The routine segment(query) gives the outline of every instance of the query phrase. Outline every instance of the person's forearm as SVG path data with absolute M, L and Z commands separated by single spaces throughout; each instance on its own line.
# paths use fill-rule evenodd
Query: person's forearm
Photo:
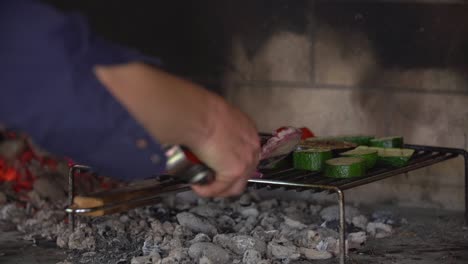
M 163 144 L 181 144 L 189 146 L 193 146 L 211 135 L 213 115 L 218 107 L 219 97 L 192 83 L 173 76 L 153 67 L 138 63 L 125 64 L 127 65 L 109 66 L 96 66 L 95 71 L 98 78 L 107 88 L 145 128 Z

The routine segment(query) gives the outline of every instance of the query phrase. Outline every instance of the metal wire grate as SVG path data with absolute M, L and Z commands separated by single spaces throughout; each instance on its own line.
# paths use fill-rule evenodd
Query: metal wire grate
M 289 168 L 278 170 L 263 171 L 263 179 L 249 179 L 249 187 L 257 189 L 269 189 L 284 188 L 288 190 L 304 191 L 305 190 L 333 192 L 337 194 L 339 207 L 339 230 L 340 264 L 344 264 L 346 251 L 345 244 L 345 229 L 344 190 L 350 189 L 390 177 L 432 165 L 446 160 L 455 158 L 459 156 L 463 156 L 465 161 L 465 220 L 468 225 L 468 152 L 463 149 L 449 148 L 406 144 L 404 147 L 414 149 L 415 152 L 407 165 L 400 168 L 378 166 L 368 171 L 364 177 L 345 179 L 328 178 L 319 172 L 313 172 Z M 189 189 L 189 185 L 181 182 L 170 177 L 161 177 L 160 180 L 162 188 L 155 194 L 150 197 L 143 197 L 136 200 L 131 200 L 125 203 L 134 203 L 140 206 L 160 201 L 156 198 L 166 194 L 185 191 Z M 72 208 L 74 193 L 74 176 L 76 171 L 85 171 L 91 168 L 79 165 L 75 165 L 70 170 L 69 179 L 70 183 L 69 194 L 70 207 L 65 210 L 70 214 L 70 222 L 73 229 L 74 225 L 74 215 L 77 214 L 90 212 L 103 208 Z M 122 204 L 109 205 L 112 206 L 122 206 Z

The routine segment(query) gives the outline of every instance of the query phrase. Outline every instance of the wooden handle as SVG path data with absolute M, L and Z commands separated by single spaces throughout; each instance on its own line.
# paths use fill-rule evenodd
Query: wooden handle
M 142 199 L 142 198 L 154 196 L 161 193 L 165 186 L 166 185 L 152 180 L 151 182 L 137 185 L 132 185 L 117 189 L 98 192 L 92 194 L 75 196 L 71 208 L 76 209 L 84 209 L 115 205 L 108 209 L 105 209 L 83 214 L 89 216 L 100 216 L 125 211 L 137 207 L 154 203 L 159 201 L 159 199 L 155 199 L 147 201 L 135 202 L 128 203 L 129 201 Z

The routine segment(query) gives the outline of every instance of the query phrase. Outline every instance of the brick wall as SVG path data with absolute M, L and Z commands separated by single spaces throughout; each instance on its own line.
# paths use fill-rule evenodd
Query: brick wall
M 272 30 L 252 52 L 250 43 L 258 39 L 238 34 L 232 37 L 230 68 L 226 72 L 224 90 L 227 98 L 246 112 L 255 120 L 260 130 L 268 132 L 282 125 L 307 126 L 319 135 L 368 134 L 381 136 L 390 135 L 402 135 L 408 143 L 468 148 L 468 83 L 466 77 L 468 39 L 463 24 L 468 24 L 468 18 L 462 13 L 468 11 L 467 5 L 387 4 L 352 4 L 316 2 L 308 2 L 303 5 L 302 14 L 305 18 L 301 29 L 281 27 L 281 21 L 287 21 L 288 5 L 278 9 L 278 16 L 265 17 L 264 25 L 276 24 L 277 30 Z M 390 202 L 402 205 L 462 209 L 464 194 L 463 163 L 461 158 L 349 191 L 349 199 L 354 202 Z

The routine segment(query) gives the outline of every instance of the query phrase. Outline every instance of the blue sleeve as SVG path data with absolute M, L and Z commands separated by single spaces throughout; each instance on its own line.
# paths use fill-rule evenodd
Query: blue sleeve
M 149 177 L 162 172 L 165 168 L 165 158 L 162 148 L 103 86 L 94 75 L 93 70 L 94 65 L 110 65 L 137 61 L 153 63 L 157 62 L 134 51 L 105 42 L 92 34 L 86 21 L 78 14 L 63 14 L 51 7 L 35 1 L 14 0 L 0 2 L 0 122 L 8 127 L 28 133 L 36 143 L 54 154 L 68 156 L 78 163 L 92 166 L 102 174 L 127 180 Z

